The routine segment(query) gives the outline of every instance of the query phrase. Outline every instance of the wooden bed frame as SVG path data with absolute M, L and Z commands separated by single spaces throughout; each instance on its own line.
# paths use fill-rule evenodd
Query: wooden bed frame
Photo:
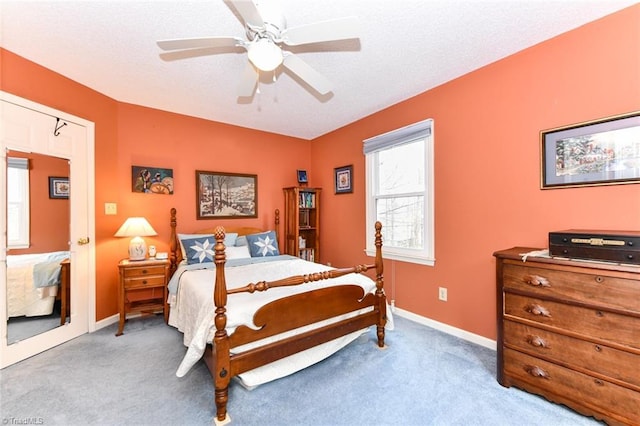
M 375 244 L 376 248 L 375 263 L 302 275 L 293 276 L 270 282 L 261 281 L 230 290 L 226 288 L 224 265 L 226 261 L 224 243 L 225 229 L 219 226 L 214 229 L 202 230 L 195 233 L 213 233 L 216 239 L 214 262 L 216 266 L 213 300 L 215 305 L 215 323 L 216 329 L 212 345 L 208 345 L 204 355 L 205 362 L 214 379 L 216 412 L 215 424 L 229 423 L 230 419 L 227 413 L 228 389 L 231 378 L 237 375 L 373 325 L 377 327 L 377 345 L 384 348 L 386 316 L 386 299 L 383 287 L 383 273 L 381 223 L 376 221 Z M 351 273 L 362 273 L 371 269 L 376 271 L 376 293 L 365 295 L 363 289 L 356 285 L 341 285 L 318 289 L 276 300 L 260 308 L 254 315 L 254 324 L 260 328 L 256 330 L 241 325 L 229 336 L 226 331 L 226 312 L 227 296 L 232 294 L 261 292 L 276 287 L 291 286 L 338 277 Z M 373 308 L 364 313 L 256 348 L 235 354 L 231 354 L 231 349 L 252 342 L 347 313 L 354 312 L 367 307 Z M 170 246 L 171 274 L 182 257 L 176 229 L 176 208 L 171 208 L 171 239 Z M 225 231 L 246 235 L 261 231 L 254 228 L 229 228 Z M 276 230 L 279 223 L 279 213 L 276 209 Z

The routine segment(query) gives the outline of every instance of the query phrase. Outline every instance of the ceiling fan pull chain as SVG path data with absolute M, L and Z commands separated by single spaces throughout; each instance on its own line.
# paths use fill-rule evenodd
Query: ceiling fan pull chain
M 276 80 L 276 73 L 274 69 L 273 72 L 273 80 L 272 80 L 275 84 Z
M 261 94 L 260 89 L 260 71 L 261 70 L 257 69 L 257 85 L 256 92 L 259 96 L 260 92 Z

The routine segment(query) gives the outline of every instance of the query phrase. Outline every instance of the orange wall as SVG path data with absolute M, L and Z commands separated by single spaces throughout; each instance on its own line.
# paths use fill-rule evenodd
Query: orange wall
M 160 234 L 147 240 L 166 251 L 169 207 L 178 207 L 179 228 L 191 230 L 212 225 L 212 221 L 195 220 L 195 169 L 258 174 L 259 218 L 251 221 L 260 226 L 271 224 L 274 208 L 283 206 L 281 187 L 295 185 L 295 169 L 309 169 L 312 186 L 323 186 L 323 260 L 341 266 L 364 261 L 364 160 L 361 140 L 429 117 L 435 119 L 436 267 L 425 267 L 399 262 L 386 262 L 387 291 L 400 308 L 491 338 L 495 338 L 495 288 L 493 251 L 515 245 L 545 246 L 548 231 L 572 227 L 640 229 L 640 186 L 625 185 L 540 191 L 538 131 L 545 129 L 640 109 L 640 61 L 639 6 L 635 6 L 507 58 L 361 120 L 311 142 L 168 113 L 116 101 L 2 49 L 0 89 L 96 122 L 96 186 L 97 320 L 116 314 L 117 261 L 126 255 L 128 242 L 112 236 L 128 215 L 145 215 Z M 131 192 L 131 165 L 173 168 L 175 183 L 175 195 L 150 195 Z M 333 167 L 354 164 L 354 194 L 333 195 Z M 437 302 L 437 286 L 449 287 L 449 303 Z M 104 202 L 117 202 L 118 215 L 104 216 Z
M 386 290 L 400 308 L 490 338 L 495 339 L 495 264 L 492 252 L 514 246 L 546 247 L 548 232 L 570 228 L 640 230 L 640 188 L 639 184 L 540 190 L 539 130 L 596 119 L 640 109 L 640 6 L 636 5 L 504 59 L 314 140 L 312 147 L 312 169 L 323 187 L 333 189 L 333 168 L 354 163 L 354 194 L 334 195 L 329 190 L 323 200 L 324 211 L 352 213 L 322 216 L 322 227 L 333 231 L 322 239 L 323 260 L 338 264 L 358 262 L 364 259 L 365 180 L 362 140 L 428 118 L 434 118 L 435 164 L 435 268 L 387 260 L 385 267 Z M 448 303 L 438 301 L 438 286 L 448 287 Z

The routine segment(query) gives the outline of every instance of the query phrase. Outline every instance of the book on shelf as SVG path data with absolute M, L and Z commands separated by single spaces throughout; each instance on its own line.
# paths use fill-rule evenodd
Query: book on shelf
M 315 250 L 310 248 L 306 248 L 304 249 L 300 249 L 299 252 L 299 256 L 301 259 L 313 262 L 315 261 Z
M 299 195 L 299 207 L 302 208 L 315 208 L 315 198 L 316 194 L 311 192 L 300 192 Z
M 307 228 L 311 227 L 309 211 L 307 210 L 300 210 L 299 213 L 299 227 L 302 228 Z

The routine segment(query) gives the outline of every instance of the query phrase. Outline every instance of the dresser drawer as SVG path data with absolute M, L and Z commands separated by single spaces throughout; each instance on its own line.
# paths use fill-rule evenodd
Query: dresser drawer
M 640 290 L 640 285 L 637 279 L 625 278 L 625 274 L 618 274 L 608 271 L 597 271 L 592 274 L 574 271 L 569 273 L 566 268 L 555 267 L 551 266 L 543 268 L 509 263 L 505 262 L 503 269 L 503 285 L 505 289 L 513 289 L 530 292 L 542 296 L 550 296 L 565 299 L 596 303 L 600 306 L 615 309 L 627 310 L 640 313 L 640 298 L 638 294 Z M 536 263 L 529 263 L 530 266 Z
M 158 275 L 164 277 L 165 271 L 165 267 L 161 266 L 147 266 L 124 268 L 124 278 L 130 278 L 143 277 L 153 275 Z
M 517 349 L 538 357 L 543 357 L 552 361 L 563 363 L 606 376 L 635 386 L 640 391 L 640 355 L 627 352 L 571 337 L 551 332 L 538 328 L 507 320 L 504 324 L 503 342 L 505 346 Z
M 613 313 L 603 310 L 567 304 L 509 293 L 504 293 L 504 316 L 510 316 L 514 319 L 520 318 L 557 328 L 560 332 L 564 331 L 604 341 L 614 342 L 621 345 L 640 349 L 640 318 Z
M 583 407 L 596 413 L 604 413 L 620 422 L 631 424 L 637 424 L 640 414 L 639 393 L 621 386 L 583 374 L 561 366 L 532 357 L 514 350 L 504 349 L 505 372 L 510 378 L 514 385 L 563 403 Z
M 157 275 L 150 276 L 142 276 L 134 278 L 126 278 L 124 281 L 124 289 L 133 289 L 157 287 L 163 287 L 165 284 L 165 279 L 164 275 L 159 276 Z

